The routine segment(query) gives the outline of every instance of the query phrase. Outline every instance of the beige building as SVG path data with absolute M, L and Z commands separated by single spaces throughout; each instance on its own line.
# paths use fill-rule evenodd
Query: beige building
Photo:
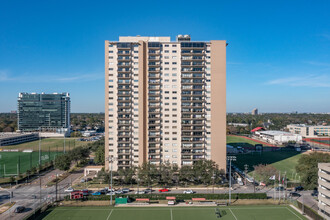
M 330 219 L 330 163 L 319 163 L 318 166 L 319 169 L 318 174 L 318 192 L 319 192 L 318 197 L 319 203 L 318 201 L 319 213 L 320 215 L 326 217 L 326 219 Z
M 256 108 L 254 108 L 251 113 L 253 115 L 258 115 L 258 109 Z
M 192 42 L 189 35 L 179 35 L 175 41 L 171 41 L 170 37 L 119 37 L 119 41 L 105 41 L 105 152 L 106 158 L 114 157 L 113 170 L 140 165 L 145 162 L 158 165 L 167 162 L 180 166 L 185 165 L 191 165 L 196 161 L 202 159 L 213 159 L 221 168 L 225 169 L 226 163 L 226 41 L 218 40 L 207 42 Z M 109 162 L 106 162 L 106 169 L 109 169 Z
M 315 137 L 330 136 L 330 126 L 325 126 L 319 125 L 311 126 L 303 124 L 289 124 L 291 125 L 287 125 L 287 129 L 288 129 L 290 133 L 295 134 L 299 134 L 307 138 L 311 137 Z

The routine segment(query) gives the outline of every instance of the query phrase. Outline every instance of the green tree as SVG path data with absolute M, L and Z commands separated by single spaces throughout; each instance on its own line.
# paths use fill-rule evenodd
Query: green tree
M 324 153 L 314 152 L 310 154 L 306 154 L 302 155 L 298 161 L 298 166 L 297 164 L 296 169 L 297 173 L 301 176 L 301 182 L 303 186 L 307 189 L 314 189 L 318 184 L 317 185 L 318 175 L 318 163 L 329 163 L 330 161 L 330 155 L 326 153 Z
M 95 153 L 94 161 L 95 163 L 100 165 L 101 164 L 103 165 L 105 162 L 105 156 L 104 145 L 102 145 L 98 147 Z
M 61 170 L 65 171 L 69 170 L 71 165 L 71 161 L 72 161 L 69 154 L 62 154 L 64 155 L 60 155 L 55 158 L 55 167 Z
M 260 164 L 256 166 L 254 166 L 254 171 L 256 175 L 259 180 L 266 184 L 272 184 L 273 182 L 274 181 L 269 178 L 275 175 L 276 179 L 277 179 L 279 171 L 272 165 L 266 165 Z

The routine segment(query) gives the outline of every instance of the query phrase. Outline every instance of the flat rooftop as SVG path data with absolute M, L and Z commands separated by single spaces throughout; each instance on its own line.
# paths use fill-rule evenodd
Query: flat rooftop
M 303 127 L 326 127 L 330 128 L 330 125 L 313 125 L 299 124 L 290 124 L 290 126 Z
M 13 133 L 9 132 L 0 132 L 0 140 L 2 139 L 11 138 L 23 136 L 32 134 L 34 133 L 17 133 L 11 132 Z
M 282 131 L 271 130 L 269 131 L 261 131 L 258 133 L 262 134 L 274 136 L 278 135 L 289 136 L 299 136 L 301 135 L 293 134 L 288 132 Z

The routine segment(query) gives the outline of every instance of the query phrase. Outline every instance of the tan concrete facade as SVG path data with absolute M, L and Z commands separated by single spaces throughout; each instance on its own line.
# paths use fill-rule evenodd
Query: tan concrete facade
M 140 165 L 146 162 L 158 165 L 164 163 L 174 164 L 179 166 L 186 165 L 191 165 L 195 162 L 202 159 L 214 160 L 222 169 L 226 169 L 226 41 L 192 42 L 186 40 L 170 41 L 170 37 L 137 37 L 120 37 L 118 41 L 106 41 L 105 46 L 106 59 L 105 64 L 105 154 L 107 158 L 110 154 L 118 160 L 112 165 L 114 169 L 126 168 Z M 109 163 L 106 161 L 106 169 L 109 169 Z
M 318 174 L 318 193 L 319 191 L 318 198 L 319 202 L 318 203 L 319 211 L 318 211 L 320 215 L 325 217 L 326 219 L 330 219 L 330 163 L 319 163 L 318 166 L 319 169 Z
M 223 147 L 224 143 L 226 143 L 226 41 L 211 41 L 211 98 L 212 96 L 211 105 L 211 147 L 211 159 L 215 161 L 221 168 L 226 168 L 226 147 Z

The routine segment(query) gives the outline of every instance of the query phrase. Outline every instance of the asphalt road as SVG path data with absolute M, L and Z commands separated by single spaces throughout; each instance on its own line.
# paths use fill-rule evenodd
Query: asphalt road
M 33 182 L 29 184 L 22 185 L 16 189 L 13 188 L 9 191 L 13 191 L 13 195 L 12 202 L 16 202 L 15 205 L 8 210 L 4 213 L 0 215 L 0 219 L 21 219 L 33 212 L 39 205 L 48 201 L 54 200 L 56 196 L 56 186 L 46 187 L 46 184 L 53 178 L 55 178 L 56 173 L 63 173 L 57 169 L 46 174 L 41 176 L 41 195 L 40 192 L 40 179 L 38 179 Z M 83 170 L 72 174 L 61 182 L 58 186 L 58 197 L 61 198 L 68 194 L 63 191 L 72 184 L 71 183 L 83 175 Z M 9 193 L 5 191 L 0 191 L 0 204 L 2 204 L 10 202 L 10 198 L 8 196 Z M 27 209 L 22 213 L 14 213 L 14 211 L 17 206 L 23 206 Z

